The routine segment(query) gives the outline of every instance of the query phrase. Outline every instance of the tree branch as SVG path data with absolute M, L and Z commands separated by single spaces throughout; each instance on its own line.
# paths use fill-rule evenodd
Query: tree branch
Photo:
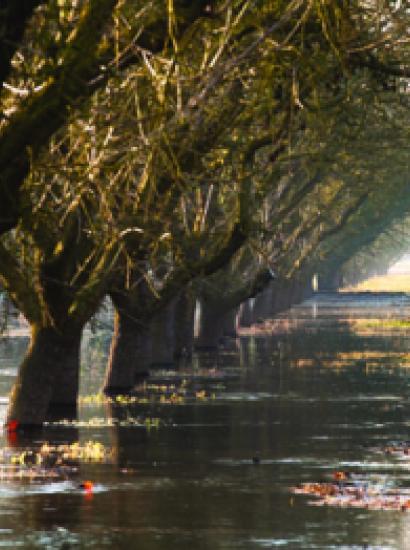
M 90 0 L 79 21 L 76 31 L 62 53 L 62 62 L 43 89 L 26 100 L 18 111 L 11 117 L 0 138 L 0 234 L 15 226 L 19 216 L 18 190 L 29 171 L 31 160 L 48 141 L 52 134 L 66 122 L 71 108 L 88 97 L 90 93 L 87 83 L 99 70 L 99 55 L 97 55 L 102 34 L 118 1 L 116 0 Z
M 11 69 L 11 61 L 15 53 L 19 47 L 28 22 L 37 7 L 47 0 L 3 0 L 0 10 L 0 27 L 2 31 L 0 38 L 0 87 L 9 76 Z
M 12 300 L 30 322 L 36 322 L 40 320 L 41 313 L 41 306 L 39 302 L 37 294 L 21 269 L 16 259 L 0 241 L 0 279 Z

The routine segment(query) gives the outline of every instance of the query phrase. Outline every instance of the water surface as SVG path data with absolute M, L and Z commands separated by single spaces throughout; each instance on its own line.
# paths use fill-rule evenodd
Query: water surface
M 82 463 L 78 474 L 59 481 L 0 481 L 0 548 L 140 548 L 146 550 L 184 549 L 347 548 L 405 549 L 410 547 L 410 512 L 323 507 L 310 506 L 306 497 L 292 494 L 290 488 L 303 482 L 326 479 L 333 471 L 343 469 L 368 474 L 382 483 L 406 487 L 410 485 L 410 461 L 397 460 L 378 451 L 391 442 L 405 442 L 409 437 L 408 369 L 410 365 L 410 340 L 406 328 L 392 321 L 406 318 L 410 312 L 407 302 L 366 299 L 353 307 L 342 298 L 327 304 L 311 302 L 293 310 L 291 316 L 230 343 L 221 357 L 205 356 L 184 367 L 185 392 L 181 399 L 172 401 L 172 387 L 182 383 L 175 375 L 162 373 L 155 383 L 162 387 L 152 399 L 134 404 L 108 404 L 83 398 L 78 425 L 50 426 L 37 439 L 52 442 L 97 441 L 113 451 L 107 463 Z M 95 393 L 101 383 L 106 355 L 107 333 L 87 338 L 82 386 L 83 396 Z M 7 394 L 26 343 L 21 337 L 0 341 L 0 413 L 4 415 Z M 95 490 L 88 495 L 79 486 L 80 480 L 93 480 Z

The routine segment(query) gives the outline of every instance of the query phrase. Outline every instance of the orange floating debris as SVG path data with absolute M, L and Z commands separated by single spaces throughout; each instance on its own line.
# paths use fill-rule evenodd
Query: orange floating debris
M 94 485 L 92 481 L 86 480 L 87 481 L 83 481 L 79 486 L 87 492 L 92 492 L 94 487 Z
M 337 481 L 346 481 L 348 478 L 349 480 L 350 475 L 348 472 L 342 471 L 334 471 L 332 475 L 333 479 Z

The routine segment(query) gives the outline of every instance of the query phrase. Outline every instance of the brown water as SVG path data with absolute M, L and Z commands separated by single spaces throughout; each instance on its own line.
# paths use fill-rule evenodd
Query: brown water
M 306 497 L 291 494 L 290 488 L 302 482 L 320 480 L 335 470 L 346 469 L 375 475 L 387 485 L 410 486 L 410 461 L 397 461 L 376 451 L 390 442 L 405 442 L 409 437 L 408 369 L 410 365 L 410 332 L 391 320 L 408 317 L 409 306 L 367 299 L 353 308 L 335 300 L 328 306 L 310 304 L 294 310 L 291 317 L 274 326 L 279 333 L 244 337 L 232 343 L 218 361 L 209 356 L 188 365 L 184 377 L 189 391 L 178 403 L 160 402 L 111 406 L 98 403 L 82 403 L 79 425 L 46 428 L 40 438 L 50 442 L 97 441 L 114 450 L 111 462 L 81 464 L 78 478 L 34 483 L 17 480 L 0 482 L 0 548 L 101 548 L 157 550 L 184 549 L 256 549 L 277 548 L 410 549 L 410 512 L 323 507 L 310 506 Z M 107 341 L 103 333 L 89 339 L 85 352 L 87 362 L 82 381 L 82 394 L 94 393 L 101 381 Z M 0 342 L 0 413 L 4 415 L 6 397 L 25 344 L 20 338 Z M 95 483 L 94 493 L 86 494 L 77 484 L 87 478 Z M 160 426 L 146 429 L 145 418 L 160 418 Z M 175 384 L 175 377 L 162 378 L 161 385 Z

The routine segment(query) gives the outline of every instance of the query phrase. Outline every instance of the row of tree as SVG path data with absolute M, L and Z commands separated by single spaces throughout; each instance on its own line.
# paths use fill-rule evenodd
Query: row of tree
M 396 190 L 406 191 L 404 167 L 408 162 L 404 144 L 407 137 L 407 13 L 405 3 L 331 0 L 188 1 L 88 0 L 27 1 L 20 12 L 10 0 L 2 11 L 4 42 L 0 55 L 3 116 L 0 126 L 0 275 L 3 287 L 31 325 L 31 343 L 11 394 L 7 422 L 41 425 L 52 406 L 77 402 L 81 331 L 108 295 L 115 309 L 114 333 L 105 385 L 107 393 L 129 391 L 158 353 L 156 341 L 170 341 L 173 355 L 191 350 L 195 300 L 202 302 L 202 346 L 230 321 L 239 305 L 265 289 L 272 279 L 283 306 L 304 296 L 314 272 L 332 278 L 341 266 L 406 214 L 406 202 Z

